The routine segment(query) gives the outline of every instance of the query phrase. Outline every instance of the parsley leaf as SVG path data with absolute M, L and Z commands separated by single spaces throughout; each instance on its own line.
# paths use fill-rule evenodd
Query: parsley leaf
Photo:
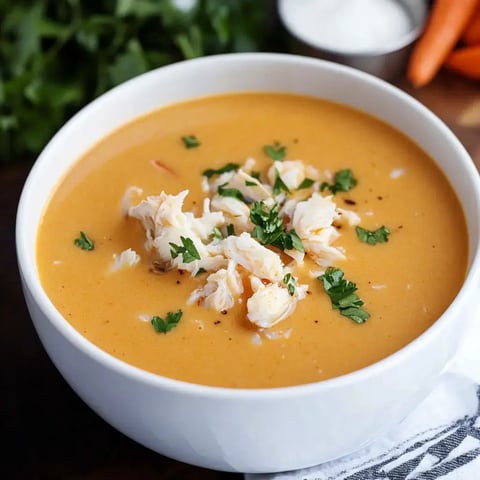
M 275 181 L 273 187 L 273 194 L 275 195 L 279 195 L 282 191 L 288 194 L 290 191 L 288 187 L 283 181 L 278 171 L 279 170 L 275 170 Z
M 209 169 L 205 170 L 202 174 L 208 178 L 210 178 L 215 175 L 218 175 L 232 171 L 235 171 L 239 169 L 239 165 L 235 163 L 227 163 L 226 165 L 218 169 Z
M 274 142 L 274 144 L 272 145 L 265 145 L 263 148 L 264 152 L 272 159 L 276 161 L 283 161 L 286 155 L 286 146 L 281 146 L 279 142 Z
M 356 233 L 359 240 L 370 245 L 375 245 L 378 243 L 384 243 L 388 242 L 389 238 L 390 231 L 387 227 L 383 226 L 380 227 L 376 230 L 371 231 L 358 226 L 355 227 Z
M 322 182 L 320 186 L 320 191 L 324 191 L 325 189 L 329 189 L 333 195 L 339 192 L 346 192 L 350 190 L 357 185 L 357 179 L 353 176 L 353 172 L 349 169 L 344 169 L 337 172 L 334 177 L 334 183 L 331 185 L 326 182 Z
M 297 188 L 297 190 L 306 189 L 310 188 L 315 182 L 313 179 L 307 177 L 307 178 L 304 179 Z
M 263 245 L 270 244 L 282 250 L 286 250 L 295 249 L 303 253 L 304 249 L 302 242 L 294 230 L 286 232 L 283 220 L 279 215 L 278 203 L 275 203 L 270 210 L 262 201 L 256 201 L 252 206 L 250 212 L 250 219 L 255 226 L 252 232 L 252 236 L 258 240 Z
M 154 329 L 158 333 L 163 333 L 165 334 L 177 326 L 183 314 L 180 309 L 176 312 L 167 312 L 165 320 L 158 316 L 153 316 L 151 319 L 151 323 Z
M 196 148 L 202 144 L 199 141 L 196 136 L 192 135 L 188 135 L 186 136 L 182 136 L 181 139 L 187 149 Z
M 218 194 L 225 197 L 232 197 L 245 203 L 246 203 L 246 201 L 239 189 L 225 187 L 225 183 L 224 185 L 220 185 L 218 188 Z
M 172 259 L 177 258 L 181 254 L 183 257 L 183 263 L 189 263 L 195 260 L 200 260 L 200 256 L 193 242 L 190 238 L 181 236 L 180 238 L 182 245 L 180 246 L 173 243 L 169 242 L 171 249 L 171 255 Z
M 259 185 L 258 182 L 255 182 L 247 180 L 245 182 L 245 186 L 257 186 Z
M 75 245 L 83 250 L 90 251 L 94 250 L 94 241 L 89 238 L 83 231 L 80 231 L 80 237 L 75 239 L 74 242 Z
M 284 282 L 287 286 L 288 293 L 292 296 L 295 294 L 295 290 L 296 280 L 291 274 L 292 273 L 288 273 L 284 276 L 283 280 L 283 284 Z
M 316 278 L 322 282 L 325 292 L 329 295 L 333 309 L 338 310 L 344 316 L 359 324 L 365 322 L 371 315 L 361 308 L 364 303 L 355 292 L 357 289 L 356 284 L 344 279 L 344 273 L 340 268 L 328 267 L 324 274 Z
M 232 224 L 228 224 L 227 227 L 227 236 L 235 235 L 234 225 Z
M 206 268 L 200 267 L 195 275 L 195 277 L 196 277 L 202 274 L 207 272 Z

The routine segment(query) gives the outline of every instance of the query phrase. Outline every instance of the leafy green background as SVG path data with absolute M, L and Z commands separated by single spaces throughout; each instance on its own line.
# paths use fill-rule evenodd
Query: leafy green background
M 284 31 L 278 26 L 274 2 L 266 0 L 198 0 L 191 10 L 179 10 L 171 0 L 18 0 L 14 1 L 0 0 L 0 164 L 34 158 L 55 132 L 73 113 L 97 96 L 125 80 L 154 68 L 187 58 L 226 52 L 255 51 L 281 51 L 285 49 Z

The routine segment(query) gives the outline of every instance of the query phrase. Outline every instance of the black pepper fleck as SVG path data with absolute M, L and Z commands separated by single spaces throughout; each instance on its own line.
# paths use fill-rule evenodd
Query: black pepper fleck
M 214 320 L 214 325 L 217 325 L 221 323 L 221 320 L 216 320 L 215 322 Z
M 356 201 L 346 198 L 348 199 L 344 199 L 344 203 L 350 205 L 356 205 Z

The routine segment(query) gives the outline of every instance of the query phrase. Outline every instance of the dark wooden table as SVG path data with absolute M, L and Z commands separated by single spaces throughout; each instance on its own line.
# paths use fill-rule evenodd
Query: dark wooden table
M 0 450 L 0 478 L 10 479 L 113 479 L 118 480 L 147 479 L 241 479 L 241 475 L 211 471 L 183 464 L 161 456 L 133 442 L 109 426 L 86 406 L 66 384 L 45 353 L 33 328 L 23 299 L 17 271 L 14 240 L 16 207 L 22 186 L 32 164 L 23 162 L 0 168 L 0 206 L 2 210 L 0 226 L 0 254 L 2 269 L 0 280 L 0 315 L 1 323 L 0 346 L 0 431 L 4 446 Z M 442 74 L 428 87 L 414 91 L 402 79 L 396 83 L 425 104 L 449 125 L 468 149 L 478 168 L 480 164 L 480 83 L 471 82 L 448 74 Z

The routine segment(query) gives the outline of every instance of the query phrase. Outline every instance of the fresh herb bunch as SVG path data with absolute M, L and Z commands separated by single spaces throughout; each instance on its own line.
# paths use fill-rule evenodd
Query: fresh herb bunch
M 15 159 L 31 157 L 39 152 L 54 133 L 73 113 L 100 94 L 130 78 L 154 68 L 183 59 L 218 53 L 229 52 L 282 49 L 282 30 L 272 28 L 272 3 L 253 0 L 197 0 L 189 10 L 178 9 L 174 0 L 99 0 L 95 2 L 76 0 L 0 0 L 0 161 L 4 163 Z

